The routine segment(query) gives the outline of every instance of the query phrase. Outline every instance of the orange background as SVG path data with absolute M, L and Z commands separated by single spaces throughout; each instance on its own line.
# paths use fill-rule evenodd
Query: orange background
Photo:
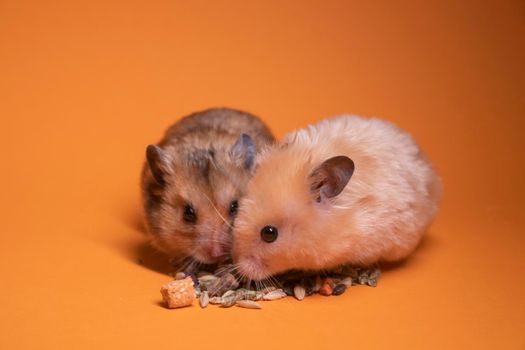
M 525 3 L 521 1 L 426 1 L 260 1 L 11 1 L 1 0 L 0 9 L 1 222 L 0 251 L 0 349 L 39 348 L 106 348 L 191 349 L 195 348 L 264 349 L 430 348 L 521 349 L 525 347 L 524 221 Z M 347 112 L 387 118 L 412 133 L 433 160 L 444 180 L 445 195 L 440 214 L 420 249 L 405 264 L 385 270 L 378 288 L 355 287 L 341 297 L 312 297 L 300 303 L 290 298 L 264 304 L 263 311 L 221 308 L 168 310 L 160 306 L 159 286 L 169 280 L 164 258 L 149 249 L 141 232 L 138 179 L 146 144 L 158 141 L 166 127 L 183 115 L 212 106 L 231 106 L 261 115 L 279 137 L 290 130 L 325 117 Z

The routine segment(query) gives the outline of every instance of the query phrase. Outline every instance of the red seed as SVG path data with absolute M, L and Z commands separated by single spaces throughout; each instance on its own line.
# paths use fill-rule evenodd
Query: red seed
M 324 283 L 320 289 L 319 292 L 319 294 L 323 295 L 328 296 L 332 294 L 333 290 L 329 283 Z

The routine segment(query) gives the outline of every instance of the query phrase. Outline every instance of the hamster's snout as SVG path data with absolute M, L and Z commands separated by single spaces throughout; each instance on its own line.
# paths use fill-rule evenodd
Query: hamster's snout
M 258 256 L 252 255 L 244 257 L 239 257 L 238 259 L 234 259 L 234 262 L 237 267 L 237 271 L 243 276 L 247 278 L 255 281 L 262 280 L 268 277 L 267 273 L 265 273 L 266 266 L 262 259 Z
M 218 260 L 225 255 L 226 255 L 226 247 L 221 244 L 220 244 L 210 241 L 204 243 L 202 248 L 204 252 L 210 259 L 214 260 Z

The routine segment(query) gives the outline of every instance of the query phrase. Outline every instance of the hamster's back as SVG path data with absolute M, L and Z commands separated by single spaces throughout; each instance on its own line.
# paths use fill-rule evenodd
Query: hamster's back
M 373 244 L 374 238 L 378 246 L 384 246 L 383 260 L 396 260 L 413 249 L 435 215 L 441 194 L 441 183 L 428 158 L 409 134 L 389 122 L 379 119 L 354 116 L 341 116 L 332 119 L 328 119 L 292 133 L 285 138 L 285 143 L 289 143 L 300 149 L 305 147 L 310 149 L 312 166 L 337 155 L 346 155 L 355 162 L 355 171 L 350 181 L 341 194 L 334 201 L 334 205 L 340 208 L 352 208 L 352 217 L 361 234 L 367 237 L 368 244 Z
M 179 142 L 189 135 L 204 135 L 204 138 L 213 141 L 213 136 L 230 135 L 237 137 L 242 133 L 250 135 L 256 142 L 257 150 L 262 145 L 272 143 L 274 138 L 271 132 L 268 128 L 260 119 L 253 115 L 243 111 L 227 108 L 214 108 L 192 114 L 183 118 L 167 130 L 161 144 L 164 145 L 175 142 Z

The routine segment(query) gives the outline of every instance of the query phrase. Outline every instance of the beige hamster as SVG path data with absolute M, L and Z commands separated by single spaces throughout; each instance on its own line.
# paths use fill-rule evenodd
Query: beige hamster
M 436 214 L 441 191 L 440 181 L 428 159 L 409 135 L 387 121 L 353 116 L 339 116 L 293 132 L 286 136 L 282 145 L 276 145 L 259 157 L 256 173 L 250 182 L 245 196 L 241 200 L 234 230 L 233 258 L 237 271 L 249 279 L 258 280 L 289 269 L 301 269 L 312 270 L 329 269 L 344 263 L 368 265 L 381 261 L 395 261 L 407 257 L 415 248 Z
M 175 261 L 181 261 L 186 258 L 197 263 L 208 264 L 216 263 L 229 256 L 231 243 L 231 231 L 232 223 L 237 211 L 237 201 L 243 195 L 247 182 L 253 173 L 256 154 L 264 147 L 274 142 L 274 138 L 268 127 L 258 118 L 250 114 L 236 110 L 224 108 L 216 108 L 194 113 L 180 120 L 169 128 L 158 145 L 148 145 L 146 152 L 146 161 L 143 168 L 141 182 L 143 203 L 147 229 L 153 246 L 166 253 Z

